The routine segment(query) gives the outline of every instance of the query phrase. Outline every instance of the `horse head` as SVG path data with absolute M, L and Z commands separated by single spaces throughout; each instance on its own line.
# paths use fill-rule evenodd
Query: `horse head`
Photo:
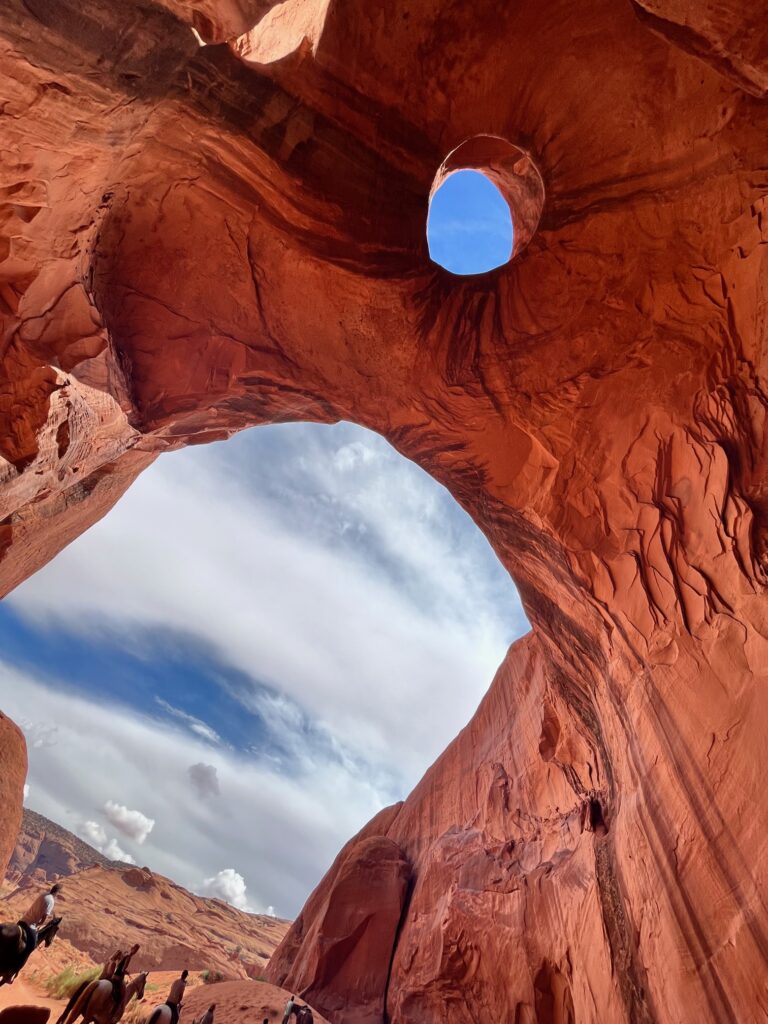
M 145 988 L 149 972 L 141 972 L 134 980 L 134 993 L 137 1000 L 141 1000 L 144 998 Z
M 58 931 L 62 921 L 62 917 L 55 917 L 38 933 L 38 946 L 42 940 L 46 948 L 50 946 Z

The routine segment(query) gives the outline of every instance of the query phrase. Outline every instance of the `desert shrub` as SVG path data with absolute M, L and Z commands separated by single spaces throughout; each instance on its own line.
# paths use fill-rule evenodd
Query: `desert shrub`
M 147 1004 L 133 999 L 126 1009 L 121 1019 L 122 1024 L 143 1024 L 148 1018 L 154 1008 L 154 1005 L 147 1006 Z
M 199 974 L 203 984 L 211 984 L 223 981 L 224 979 L 224 974 L 218 970 L 205 969 Z
M 101 967 L 97 966 L 85 972 L 78 972 L 74 966 L 70 965 L 62 971 L 44 980 L 44 987 L 49 996 L 55 999 L 67 999 L 85 982 L 89 982 L 96 979 L 101 971 Z

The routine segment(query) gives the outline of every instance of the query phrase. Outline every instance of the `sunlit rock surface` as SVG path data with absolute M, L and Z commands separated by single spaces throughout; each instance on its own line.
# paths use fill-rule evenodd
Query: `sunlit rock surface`
M 26 746 L 22 733 L 11 720 L 0 712 L 0 880 L 4 876 L 6 867 L 14 851 L 22 818 L 23 791 L 27 770 L 27 759 Z
M 348 924 L 359 919 L 363 888 L 322 882 L 272 968 L 289 987 L 341 937 L 359 977 L 335 954 L 326 976 L 310 971 L 318 1008 L 349 1024 L 344 1004 L 374 1021 L 385 1002 L 391 1024 L 466 1023 L 495 1017 L 524 1023 L 744 1024 L 768 1013 L 767 796 L 764 782 L 768 700 L 766 365 L 768 166 L 764 1 L 616 0 L 445 3 L 167 1 L 7 0 L 0 9 L 2 159 L 0 176 L 0 305 L 4 357 L 0 387 L 1 577 L 8 591 L 100 517 L 158 453 L 266 421 L 351 419 L 377 431 L 443 482 L 475 518 L 518 583 L 533 629 L 511 650 L 477 716 L 409 798 L 363 833 L 397 846 L 411 878 L 392 947 L 371 949 Z M 448 154 L 477 135 L 497 136 L 531 157 L 544 193 L 522 187 L 513 161 L 503 167 L 515 225 L 536 229 L 508 266 L 483 278 L 456 279 L 429 263 L 424 232 L 429 192 Z M 3 806 L 15 817 L 20 782 Z

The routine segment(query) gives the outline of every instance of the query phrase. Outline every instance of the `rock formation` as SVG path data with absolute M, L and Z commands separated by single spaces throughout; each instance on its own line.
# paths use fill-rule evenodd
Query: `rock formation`
M 768 1013 L 767 818 L 764 747 L 768 713 L 768 524 L 766 339 L 768 308 L 768 69 L 766 0 L 584 0 L 372 3 L 368 0 L 6 0 L 0 11 L 2 162 L 0 225 L 2 584 L 11 589 L 101 516 L 159 453 L 265 422 L 350 419 L 378 431 L 447 486 L 484 531 L 520 588 L 533 632 L 512 648 L 477 715 L 412 794 L 346 849 L 361 884 L 337 886 L 337 866 L 313 897 L 274 966 L 281 978 L 308 978 L 339 1024 L 352 1024 L 345 1004 L 373 1020 L 385 1002 L 391 1024 L 465 1024 L 493 1016 L 526 1024 L 744 1024 Z M 518 235 L 536 227 L 509 265 L 481 278 L 455 279 L 429 262 L 424 231 L 428 197 L 439 170 L 460 160 L 493 173 L 509 200 Z M 370 945 L 360 912 L 370 840 L 407 860 L 411 879 L 392 947 Z M 402 897 L 393 879 L 375 890 L 375 916 L 390 928 Z M 343 948 L 363 980 L 341 969 Z M 337 950 L 319 976 L 325 948 Z
M 375 833 L 369 837 L 360 835 L 342 851 L 320 887 L 312 896 L 280 949 L 280 954 L 275 963 L 270 962 L 270 974 L 277 982 L 297 991 L 314 1006 L 322 1007 L 331 1019 L 353 1020 L 358 1024 L 377 1024 L 384 1018 L 386 993 L 390 964 L 388 954 L 393 950 L 410 881 L 410 865 L 402 850 L 391 840 L 375 834 L 383 821 L 380 814 L 366 830 Z
M 285 1006 L 292 993 L 262 981 L 230 981 L 199 986 L 186 994 L 184 1003 L 186 1019 L 190 1022 L 199 1017 L 212 1003 L 216 1003 L 215 1024 L 243 1024 L 244 1020 L 251 1024 L 260 1024 L 267 1017 L 272 1024 L 280 1024 Z M 314 1024 L 328 1024 L 325 1018 L 313 1008 Z M 152 1006 L 152 997 L 148 1001 Z
M 27 758 L 25 741 L 20 730 L 13 722 L 0 712 L 0 809 L 0 878 L 12 853 L 21 821 L 25 779 L 27 771 Z
M 148 869 L 124 865 L 108 867 L 95 865 L 78 871 L 64 880 L 56 905 L 63 918 L 57 943 L 66 940 L 97 963 L 103 963 L 116 948 L 128 949 L 136 941 L 142 947 L 135 961 L 136 968 L 154 970 L 179 970 L 186 967 L 194 971 L 211 970 L 229 978 L 245 978 L 262 975 L 272 954 L 287 932 L 289 923 L 281 919 L 245 913 L 220 900 L 200 897 Z M 35 887 L 32 877 L 22 877 L 24 887 L 16 890 L 0 906 L 2 920 L 13 920 L 30 904 Z
M 71 875 L 84 868 L 96 865 L 107 867 L 114 864 L 108 858 L 67 830 L 32 810 L 25 808 L 16 842 L 5 873 L 5 882 L 12 885 L 24 885 L 32 883 L 52 883 L 61 878 Z

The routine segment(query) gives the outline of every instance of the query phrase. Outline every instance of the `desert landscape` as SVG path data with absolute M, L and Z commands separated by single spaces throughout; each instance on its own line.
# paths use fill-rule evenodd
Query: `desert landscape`
M 221 1019 L 278 1019 L 280 1000 L 295 992 L 333 1024 L 755 1024 L 768 1019 L 768 795 L 765 785 L 768 699 L 768 5 L 727 0 L 465 0 L 6 0 L 0 11 L 0 329 L 0 593 L 12 596 L 110 513 L 162 461 L 257 426 L 353 423 L 372 431 L 446 488 L 477 526 L 517 588 L 531 630 L 511 644 L 475 713 L 403 800 L 371 800 L 371 821 L 346 842 L 292 923 L 243 917 L 138 866 L 82 865 L 62 882 L 62 939 L 97 962 L 118 942 L 138 941 L 153 967 L 222 971 Z M 432 197 L 454 174 L 481 172 L 504 199 L 514 231 L 508 261 L 485 273 L 456 275 L 431 259 L 426 228 Z M 288 779 L 317 732 L 267 675 L 267 658 L 253 668 L 262 742 Z M 0 867 L 17 847 L 28 764 L 47 739 L 0 716 Z M 405 724 L 395 713 L 420 678 L 355 676 L 340 652 L 320 680 L 334 712 L 315 716 L 329 730 L 368 688 L 399 695 L 378 706 L 393 744 Z M 251 635 L 282 594 L 283 573 L 265 551 L 250 576 L 269 566 L 271 591 L 250 610 L 247 585 L 225 619 Z M 172 712 L 222 764 L 233 744 L 199 716 L 219 708 L 219 695 Z M 221 530 L 192 528 L 176 591 L 206 590 L 211 574 L 195 570 Z M 293 656 L 316 625 L 333 628 L 322 599 L 303 606 L 283 647 Z M 277 857 L 298 856 L 310 825 L 321 835 L 323 813 L 302 803 Z M 15 886 L 47 870 L 24 839 L 12 869 Z M 363 640 L 373 646 L 390 605 L 382 600 Z M 334 773 L 359 762 L 331 739 Z M 76 847 L 49 854 L 60 867 L 84 864 Z M 210 992 L 202 983 L 189 994 L 189 1013 L 202 1010 Z M 348 789 L 329 786 L 329 807 L 347 806 Z M 299 680 L 323 655 L 321 642 L 295 673 Z M 267 460 L 249 466 L 244 478 L 278 472 Z M 421 714 L 428 725 L 441 708 L 439 691 Z M 283 757 L 276 739 L 294 723 L 294 739 Z M 69 589 L 96 588 L 88 566 Z M 154 591 L 128 609 L 134 627 Z M 237 678 L 220 687 L 246 707 Z M 163 592 L 160 611 L 170 619 L 177 599 Z M 215 643 L 194 647 L 193 672 Z M 180 531 L 194 509 L 179 501 Z M 130 550 L 118 570 L 131 577 Z M 356 720 L 351 734 L 375 735 Z
M 48 1009 L 54 1021 L 68 1004 L 65 994 L 78 979 L 94 974 L 117 948 L 127 950 L 136 942 L 141 947 L 132 964 L 132 973 L 150 971 L 150 977 L 143 1003 L 131 1004 L 123 1019 L 132 1024 L 148 1019 L 152 1006 L 161 1003 L 175 978 L 186 968 L 190 971 L 184 1010 L 186 1021 L 198 1017 L 215 1001 L 218 1021 L 245 1021 L 262 1024 L 263 1019 L 280 1020 L 290 994 L 266 982 L 265 969 L 271 955 L 286 933 L 290 922 L 242 913 L 223 901 L 200 898 L 148 870 L 112 862 L 75 835 L 38 814 L 25 809 L 22 825 L 3 883 L 0 917 L 5 923 L 19 919 L 35 894 L 58 881 L 63 886 L 56 902 L 64 923 L 51 947 L 36 950 L 26 970 L 13 984 L 0 987 L 0 1020 L 14 1024 L 14 1012 L 21 1006 Z M 18 1010 L 18 1021 L 26 1019 Z

